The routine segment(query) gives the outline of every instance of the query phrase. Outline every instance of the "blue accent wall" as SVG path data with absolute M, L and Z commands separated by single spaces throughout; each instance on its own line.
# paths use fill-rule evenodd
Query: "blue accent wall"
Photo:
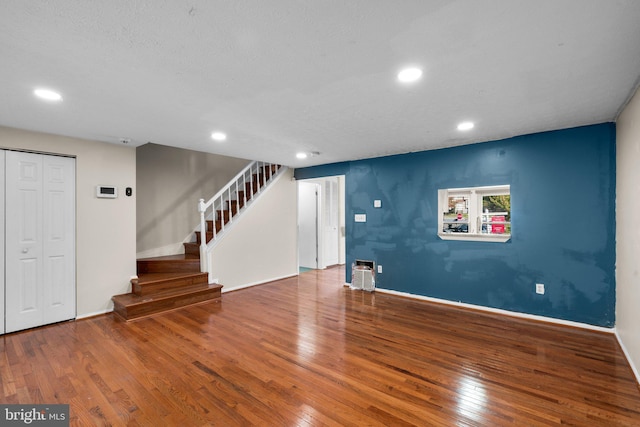
M 356 259 L 373 260 L 384 267 L 383 273 L 376 276 L 377 287 L 424 296 L 608 327 L 615 325 L 615 123 L 606 123 L 534 134 L 458 147 L 296 169 L 295 178 L 302 179 L 345 174 L 346 238 L 347 283 L 351 281 L 351 263 Z M 503 184 L 511 185 L 512 237 L 508 243 L 445 241 L 438 238 L 438 189 Z M 367 223 L 354 223 L 354 214 L 367 214 Z M 546 290 L 544 296 L 535 293 L 535 283 L 544 283 Z M 382 208 L 373 208 L 374 199 L 382 200 Z

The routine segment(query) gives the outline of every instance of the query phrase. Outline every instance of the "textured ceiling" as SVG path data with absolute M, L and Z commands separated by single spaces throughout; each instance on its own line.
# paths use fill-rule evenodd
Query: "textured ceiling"
M 640 0 L 494 0 L 490 1 L 380 0 L 275 1 L 149 0 L 72 1 L 2 0 L 0 4 L 0 125 L 117 143 L 125 137 L 135 146 L 150 142 L 244 158 L 277 162 L 296 167 L 479 142 L 528 133 L 614 120 L 636 87 L 640 73 Z M 399 68 L 414 64 L 424 69 L 423 79 L 412 85 L 401 85 L 395 80 Z M 61 91 L 64 101 L 54 104 L 35 99 L 33 88 L 43 86 Z M 458 122 L 471 119 L 477 126 L 465 134 L 455 129 Z M 216 129 L 228 133 L 227 142 L 213 142 L 209 135 Z M 296 151 L 316 151 L 322 154 L 302 161 L 295 158 Z

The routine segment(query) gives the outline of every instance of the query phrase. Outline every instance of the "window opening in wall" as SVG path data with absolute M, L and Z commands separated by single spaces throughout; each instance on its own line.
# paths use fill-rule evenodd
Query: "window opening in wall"
M 439 207 L 440 217 L 439 215 L 438 233 L 439 237 L 445 240 L 475 240 L 501 242 L 507 242 L 511 236 L 511 230 L 510 185 L 501 185 L 499 186 L 442 189 L 438 190 Z

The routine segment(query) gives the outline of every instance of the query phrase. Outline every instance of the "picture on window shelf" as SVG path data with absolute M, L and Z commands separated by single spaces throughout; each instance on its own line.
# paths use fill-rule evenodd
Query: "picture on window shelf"
M 468 205 L 469 199 L 462 196 L 448 196 L 448 211 L 444 212 L 443 223 L 443 232 L 450 233 L 469 233 L 469 222 Z
M 486 195 L 482 197 L 482 205 L 483 209 L 482 220 L 482 233 L 489 234 L 511 234 L 510 211 L 510 195 Z

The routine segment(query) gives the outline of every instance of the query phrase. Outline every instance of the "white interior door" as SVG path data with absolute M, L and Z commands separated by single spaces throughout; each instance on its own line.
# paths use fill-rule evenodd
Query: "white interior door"
M 339 263 L 339 209 L 338 186 L 338 179 L 335 177 L 326 180 L 324 184 L 323 217 L 323 229 L 324 237 L 323 241 L 324 259 L 324 267 L 335 265 Z
M 318 259 L 317 252 L 318 244 L 317 221 L 318 199 L 318 184 L 299 181 L 298 184 L 298 244 L 299 266 L 309 268 L 318 269 Z
M 43 156 L 43 237 L 44 307 L 44 324 L 75 318 L 76 313 L 75 256 L 75 159 L 66 157 L 54 156 Z
M 73 159 L 29 153 L 7 151 L 6 156 L 6 203 L 5 268 L 6 272 L 5 293 L 5 305 L 6 333 L 64 320 L 75 317 L 75 163 Z
M 6 155 L 6 264 L 5 302 L 6 332 L 42 325 L 44 316 L 42 297 L 43 280 L 42 263 L 42 155 L 8 151 Z

